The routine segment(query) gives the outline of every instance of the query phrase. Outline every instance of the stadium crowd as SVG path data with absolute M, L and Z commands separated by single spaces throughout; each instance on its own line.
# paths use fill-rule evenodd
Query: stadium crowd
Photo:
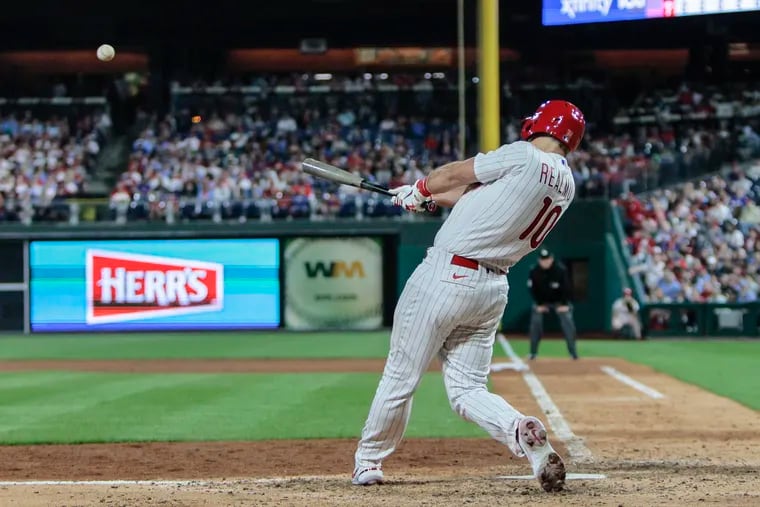
M 126 170 L 119 176 L 110 197 L 111 214 L 122 219 L 242 219 L 338 216 L 386 216 L 399 214 L 385 199 L 303 176 L 299 169 L 303 157 L 315 157 L 352 170 L 382 185 L 393 186 L 411 182 L 436 166 L 472 153 L 477 135 L 473 123 L 467 124 L 468 153 L 460 152 L 451 78 L 439 72 L 416 75 L 374 74 L 347 76 L 305 75 L 255 76 L 228 82 L 173 84 L 173 112 L 162 118 L 151 117 L 132 144 Z M 579 198 L 594 197 L 613 198 L 624 193 L 648 191 L 712 171 L 728 160 L 747 160 L 760 154 L 759 124 L 760 94 L 759 87 L 741 83 L 717 88 L 683 85 L 677 90 L 650 90 L 622 109 L 603 106 L 588 97 L 610 95 L 598 92 L 606 86 L 590 79 L 567 82 L 562 92 L 589 103 L 589 109 L 602 108 L 610 117 L 591 122 L 581 149 L 569 156 Z M 81 194 L 110 123 L 107 113 L 87 114 L 75 119 L 25 113 L 1 117 L 0 195 L 7 218 L 12 218 L 20 203 L 32 203 L 39 211 L 64 198 Z M 534 93 L 544 96 L 549 92 L 526 80 L 504 84 L 504 142 L 512 142 L 519 137 L 518 106 Z
M 665 119 L 686 116 L 693 119 L 713 117 L 717 118 L 744 117 L 751 117 L 760 115 L 760 86 L 756 83 L 740 82 L 732 83 L 728 82 L 721 85 L 701 86 L 683 82 L 677 89 L 654 89 L 642 91 L 631 104 L 621 108 L 616 115 L 617 119 L 650 116 Z
M 133 200 L 133 215 L 150 218 L 159 216 L 173 207 L 184 218 L 213 215 L 216 207 L 224 218 L 257 217 L 262 213 L 260 203 L 265 201 L 275 217 L 293 216 L 356 215 L 357 205 L 370 215 L 383 216 L 398 213 L 383 200 L 369 196 L 361 203 L 356 202 L 358 191 L 305 177 L 299 168 L 304 157 L 314 157 L 361 174 L 382 185 L 393 186 L 413 181 L 434 167 L 460 157 L 455 124 L 440 117 L 409 116 L 382 112 L 383 107 L 373 107 L 372 98 L 354 96 L 349 108 L 328 100 L 319 107 L 313 100 L 293 97 L 286 106 L 268 104 L 252 108 L 244 114 L 212 112 L 208 118 L 180 113 L 151 123 L 134 142 L 132 156 L 111 197 L 114 207 Z
M 696 177 L 719 168 L 725 161 L 750 159 L 760 154 L 760 138 L 758 134 L 760 111 L 760 87 L 757 83 L 737 82 L 714 86 L 697 86 L 685 83 L 674 89 L 648 89 L 639 93 L 631 103 L 618 108 L 608 129 L 593 129 L 589 132 L 583 149 L 571 156 L 580 195 L 614 197 L 628 191 L 643 192 Z
M 713 171 L 719 168 L 723 162 L 730 160 L 746 160 L 760 151 L 760 139 L 751 121 L 731 125 L 726 121 L 724 125 L 713 127 L 692 123 L 666 124 L 629 127 L 623 133 L 589 134 L 582 148 L 568 157 L 576 177 L 577 194 L 582 197 L 615 197 L 631 190 L 638 192 L 647 191 Z
M 760 293 L 760 161 L 754 161 L 746 171 L 735 168 L 726 176 L 715 175 L 707 179 L 683 184 L 675 188 L 655 191 L 646 197 L 627 196 L 619 202 L 624 209 L 630 234 L 628 240 L 633 260 L 632 273 L 642 278 L 650 302 L 756 302 Z
M 112 124 L 106 112 L 88 113 L 74 117 L 50 115 L 34 115 L 29 111 L 9 113 L 0 117 L 0 212 L 2 220 L 13 220 L 27 218 L 55 220 L 67 206 L 60 204 L 63 199 L 81 195 L 86 189 L 89 173 Z
M 127 171 L 122 175 L 111 199 L 116 207 L 132 201 L 132 218 L 159 218 L 166 210 L 180 211 L 182 218 L 211 217 L 215 207 L 224 218 L 261 216 L 260 199 L 273 200 L 274 215 L 300 217 L 329 215 L 352 216 L 357 212 L 356 192 L 346 187 L 337 188 L 302 176 L 298 169 L 302 158 L 312 156 L 359 173 L 385 186 L 411 182 L 432 168 L 460 157 L 457 124 L 448 117 L 431 115 L 430 96 L 415 90 L 410 103 L 401 105 L 399 97 L 366 93 L 290 94 L 271 97 L 247 107 L 245 111 L 225 111 L 225 105 L 212 104 L 209 114 L 194 115 L 188 106 L 160 121 L 154 119 L 135 142 Z M 757 151 L 760 141 L 753 118 L 736 122 L 725 119 L 718 124 L 699 121 L 627 125 L 614 132 L 591 128 L 581 149 L 569 157 L 576 179 L 578 197 L 614 197 L 630 189 L 644 191 L 717 169 L 724 159 L 744 158 Z M 384 216 L 396 212 L 369 196 L 363 210 L 371 215 Z M 515 119 L 505 124 L 505 142 L 517 140 L 520 122 Z M 409 115 L 399 114 L 398 110 L 411 111 Z M 278 86 L 269 82 L 258 85 Z

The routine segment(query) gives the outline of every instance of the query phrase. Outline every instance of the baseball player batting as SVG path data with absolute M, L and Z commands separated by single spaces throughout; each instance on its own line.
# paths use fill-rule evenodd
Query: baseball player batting
M 522 123 L 521 140 L 471 158 L 446 164 L 412 185 L 406 185 L 393 189 L 393 203 L 412 212 L 423 212 L 428 201 L 453 208 L 423 260 L 406 283 L 395 310 L 388 358 L 357 448 L 352 483 L 360 486 L 383 483 L 382 463 L 398 446 L 409 420 L 413 395 L 434 356 L 441 359 L 445 386 L 452 409 L 465 419 L 477 424 L 518 456 L 527 456 L 536 477 L 545 491 L 559 491 L 564 487 L 565 465 L 548 441 L 546 430 L 539 418 L 523 415 L 501 397 L 486 390 L 496 330 L 508 300 L 507 270 L 540 245 L 573 201 L 576 186 L 565 156 L 577 148 L 584 134 L 585 122 L 582 112 L 568 101 L 551 100 L 544 103 Z

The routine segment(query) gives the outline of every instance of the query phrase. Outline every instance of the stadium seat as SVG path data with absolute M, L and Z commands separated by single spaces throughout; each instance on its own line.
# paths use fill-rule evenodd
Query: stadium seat
M 350 218 L 356 216 L 357 208 L 355 199 L 352 195 L 348 197 L 346 197 L 342 200 L 337 216 L 343 218 Z
M 294 218 L 309 218 L 311 213 L 311 207 L 307 196 L 297 195 L 293 197 L 293 199 L 289 211 L 290 216 Z
M 244 206 L 245 217 L 250 220 L 257 220 L 261 218 L 261 211 L 257 203 L 251 202 Z
M 127 215 L 128 220 L 144 220 L 148 218 L 148 210 L 146 204 L 142 201 L 133 201 L 130 205 L 128 210 Z

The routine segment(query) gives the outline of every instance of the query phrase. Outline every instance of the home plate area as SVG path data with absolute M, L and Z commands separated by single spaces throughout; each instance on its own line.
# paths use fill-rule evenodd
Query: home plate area
M 424 505 L 680 505 L 693 504 L 760 506 L 756 469 L 760 466 L 760 413 L 642 366 L 609 357 L 576 361 L 543 359 L 530 365 L 529 371 L 506 370 L 492 373 L 492 389 L 505 397 L 524 413 L 542 415 L 559 452 L 567 457 L 569 476 L 563 493 L 545 494 L 530 476 L 530 466 L 490 439 L 408 439 L 385 464 L 387 484 L 371 487 L 352 487 L 349 480 L 355 439 L 244 442 L 156 443 L 13 446 L 0 448 L 0 505 L 39 506 L 58 505 L 204 505 L 413 506 Z M 313 361 L 312 371 L 361 371 L 381 365 L 334 360 L 328 362 Z M 163 363 L 164 371 L 187 371 L 188 366 L 176 361 Z M 236 360 L 236 369 L 256 372 L 259 363 Z M 226 367 L 218 361 L 199 364 L 192 365 L 205 371 Z M 640 385 L 663 396 L 655 398 L 633 385 Z M 279 360 L 278 365 L 284 372 L 297 367 Z M 536 396 L 536 381 L 542 386 L 545 396 Z M 100 360 L 96 369 L 107 369 L 110 363 Z M 14 369 L 23 368 L 23 362 L 15 362 Z M 79 365 L 90 372 L 94 366 Z M 300 361 L 301 372 L 308 361 Z

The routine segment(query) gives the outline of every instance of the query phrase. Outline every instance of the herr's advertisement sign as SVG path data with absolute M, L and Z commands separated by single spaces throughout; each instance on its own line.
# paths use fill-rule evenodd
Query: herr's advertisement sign
M 275 328 L 279 326 L 280 303 L 279 270 L 279 243 L 273 239 L 244 240 L 37 241 L 30 244 L 31 285 L 31 329 L 37 332 L 82 331 L 229 329 Z
M 114 322 L 126 322 L 165 315 L 171 316 L 195 313 L 216 312 L 223 309 L 224 287 L 224 265 L 217 263 L 203 262 L 192 259 L 170 258 L 93 249 L 86 252 L 86 324 L 96 324 Z
M 330 329 L 377 329 L 383 324 L 383 269 L 381 240 L 373 238 L 299 238 L 287 241 L 284 251 L 285 273 L 285 324 L 287 328 L 301 330 Z

